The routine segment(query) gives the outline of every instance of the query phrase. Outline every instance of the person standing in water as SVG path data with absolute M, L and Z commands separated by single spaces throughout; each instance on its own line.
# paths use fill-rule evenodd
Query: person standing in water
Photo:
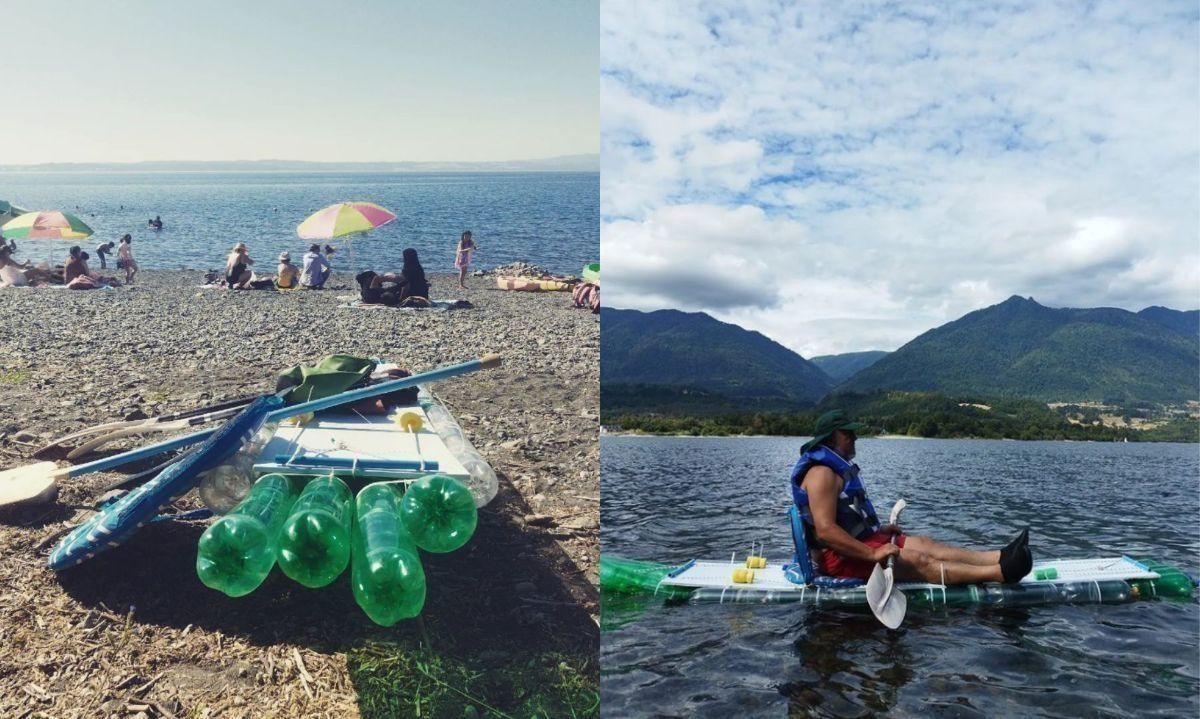
M 464 289 L 468 289 L 465 283 L 465 279 L 469 270 L 469 266 L 472 255 L 478 248 L 472 237 L 471 231 L 467 230 L 462 233 L 456 249 L 455 267 L 459 269 L 459 277 L 460 287 Z
M 107 269 L 106 256 L 112 252 L 116 246 L 116 242 L 108 241 L 110 242 L 100 244 L 96 249 L 96 252 L 100 262 L 100 269 Z
M 118 259 L 117 264 L 118 269 L 123 269 L 126 274 L 125 283 L 132 284 L 135 276 L 139 268 L 137 263 L 132 254 L 131 243 L 132 239 L 130 234 L 125 234 L 121 239 L 118 247 L 117 254 Z

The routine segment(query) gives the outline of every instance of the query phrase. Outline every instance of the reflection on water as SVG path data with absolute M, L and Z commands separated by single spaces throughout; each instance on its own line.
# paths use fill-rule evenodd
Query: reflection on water
M 797 605 L 712 605 L 604 595 L 602 630 L 602 710 L 605 716 L 909 716 L 1140 715 L 1193 716 L 1200 714 L 1200 603 L 1143 601 L 1119 605 L 911 609 L 900 631 L 888 632 L 863 608 L 816 608 Z M 1200 458 L 1194 445 L 1170 445 L 907 440 L 862 440 L 858 458 L 873 498 L 885 507 L 902 496 L 908 501 L 905 529 L 968 546 L 994 548 L 1020 527 L 1030 525 L 1035 556 L 1046 558 L 1128 554 L 1156 559 L 1196 574 L 1200 568 L 1200 548 L 1194 519 L 1200 515 Z M 748 551 L 751 541 L 765 541 L 767 555 L 776 561 L 790 554 L 790 538 L 782 516 L 789 500 L 784 479 L 801 441 L 790 438 L 708 439 L 603 437 L 603 553 L 679 564 L 696 556 L 718 558 Z

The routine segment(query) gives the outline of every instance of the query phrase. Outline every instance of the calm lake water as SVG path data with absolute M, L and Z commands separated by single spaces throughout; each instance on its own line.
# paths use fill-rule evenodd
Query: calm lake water
M 1143 601 L 1120 605 L 1064 605 L 1024 608 L 911 610 L 899 632 L 887 632 L 865 608 L 832 609 L 790 605 L 665 604 L 659 599 L 603 596 L 602 711 L 605 716 L 962 716 L 1200 716 L 1200 603 Z M 886 512 L 900 496 L 909 502 L 901 521 L 906 531 L 978 548 L 995 548 L 1029 525 L 1035 558 L 1074 558 L 1126 554 L 1160 560 L 1196 575 L 1200 570 L 1200 447 L 1192 445 L 938 440 L 859 440 L 857 461 L 876 505 Z M 602 553 L 675 564 L 697 557 L 726 559 L 734 549 L 743 557 L 753 541 L 765 541 L 768 559 L 779 561 L 793 552 L 784 514 L 790 501 L 785 478 L 803 440 L 792 438 L 657 438 L 603 437 Z
M 278 253 L 287 249 L 297 261 L 310 244 L 296 236 L 296 227 L 313 212 L 334 202 L 365 199 L 383 205 L 398 215 L 396 222 L 350 241 L 333 243 L 339 250 L 334 267 L 349 269 L 352 263 L 358 268 L 398 269 L 404 247 L 416 248 L 428 272 L 453 272 L 454 249 L 462 231 L 470 228 L 481 247 L 473 265 L 490 268 L 516 260 L 527 260 L 555 272 L 578 274 L 584 264 L 599 260 L 599 173 L 418 173 L 396 174 L 344 173 L 166 173 L 129 172 L 123 173 L 0 173 L 0 198 L 26 209 L 58 209 L 75 213 L 97 233 L 82 244 L 89 252 L 104 239 L 116 240 L 127 231 L 133 235 L 135 256 L 143 268 L 204 269 L 223 267 L 227 251 L 239 240 L 248 243 L 252 256 L 272 273 Z M 53 248 L 60 260 L 70 243 L 31 241 L 21 244 L 18 259 L 46 259 Z M 146 220 L 160 214 L 166 227 L 159 232 L 148 230 Z

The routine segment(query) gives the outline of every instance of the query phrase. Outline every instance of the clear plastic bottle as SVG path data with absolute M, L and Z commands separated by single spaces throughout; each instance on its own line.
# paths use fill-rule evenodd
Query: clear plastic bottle
M 286 518 L 297 495 L 295 485 L 288 477 L 278 474 L 270 474 L 261 478 L 253 487 L 245 499 L 228 514 L 209 527 L 199 540 L 196 567 L 199 578 L 207 586 L 233 597 L 243 596 L 257 588 L 268 575 L 276 560 L 279 530 Z
M 494 498 L 498 491 L 498 480 L 494 471 L 480 453 L 474 448 L 450 413 L 433 396 L 425 386 L 421 384 L 418 396 L 418 402 L 429 419 L 431 427 L 439 436 L 447 447 L 464 466 L 469 475 L 466 485 L 473 497 L 477 508 L 484 506 Z
M 309 588 L 323 587 L 331 583 L 344 571 L 350 560 L 351 550 L 351 536 L 354 514 L 353 494 L 343 481 L 333 476 L 316 477 L 308 482 L 293 506 L 280 534 L 278 559 L 281 570 L 290 578 Z
M 254 483 L 254 473 L 253 466 L 278 427 L 278 423 L 268 423 L 263 426 L 240 450 L 225 463 L 202 475 L 199 485 L 199 494 L 205 506 L 217 514 L 227 514 L 246 497 Z
M 416 617 L 422 610 L 426 595 L 426 581 L 415 544 L 406 531 L 400 517 L 400 498 L 388 484 L 373 484 L 360 491 L 356 501 L 356 531 L 354 536 L 351 575 L 352 590 L 356 601 L 371 620 L 382 626 L 391 626 L 402 619 Z
M 460 427 L 445 407 L 435 400 L 425 387 L 421 386 L 418 396 L 418 402 L 429 420 L 431 427 L 439 436 L 450 451 L 457 456 L 463 453 L 469 445 Z
M 487 462 L 478 452 L 471 447 L 470 451 L 461 456 L 460 460 L 469 474 L 467 486 L 474 500 L 476 508 L 483 507 L 493 499 L 497 493 L 499 484 L 496 474 Z
M 463 484 L 453 478 L 443 475 L 430 475 L 413 482 L 405 491 L 401 505 L 401 517 L 408 533 L 420 548 L 429 552 L 442 553 L 453 551 L 464 545 L 474 533 L 477 523 L 477 512 L 473 496 Z

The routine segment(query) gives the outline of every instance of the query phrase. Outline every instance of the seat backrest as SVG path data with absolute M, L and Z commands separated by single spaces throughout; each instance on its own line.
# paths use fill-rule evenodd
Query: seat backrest
M 801 572 L 806 582 L 812 582 L 815 575 L 805 535 L 803 523 L 797 508 L 794 504 L 787 510 L 795 548 L 795 553 L 793 561 Z

